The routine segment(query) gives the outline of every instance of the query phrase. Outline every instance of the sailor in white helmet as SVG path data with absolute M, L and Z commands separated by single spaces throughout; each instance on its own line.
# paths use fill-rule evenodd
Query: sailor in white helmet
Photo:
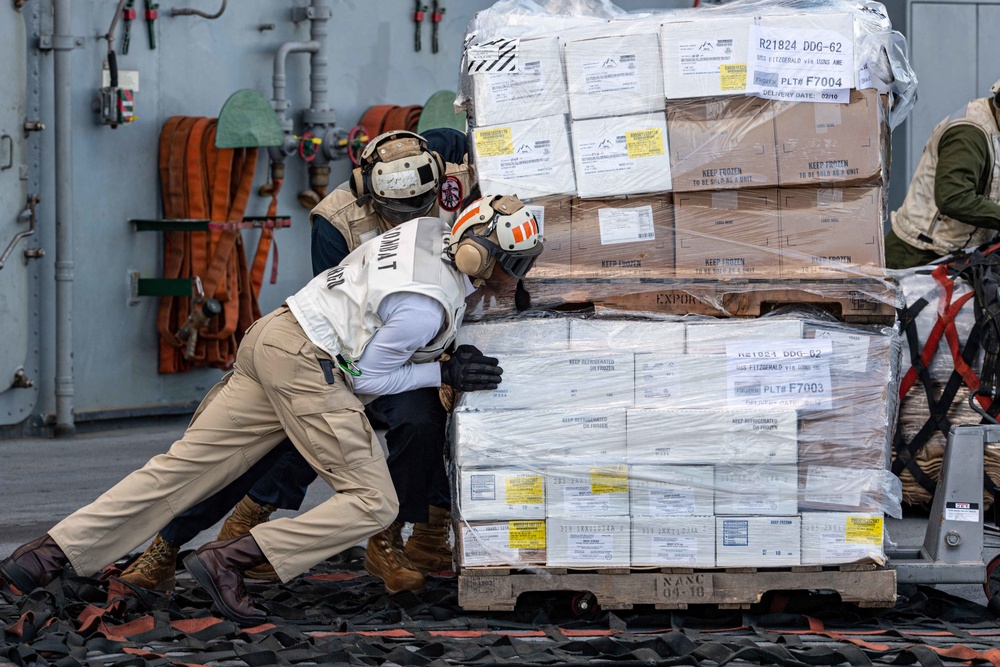
M 58 578 L 67 563 L 80 575 L 91 575 L 156 534 L 174 515 L 232 481 L 287 436 L 320 477 L 337 491 L 330 499 L 300 516 L 265 522 L 241 536 L 204 545 L 184 561 L 188 569 L 227 618 L 246 626 L 264 622 L 267 613 L 255 605 L 243 584 L 243 571 L 269 562 L 283 582 L 394 523 L 399 505 L 380 445 L 365 416 L 360 395 L 379 395 L 447 384 L 460 391 L 488 390 L 500 386 L 502 371 L 495 360 L 471 346 L 459 346 L 445 362 L 434 361 L 453 346 L 465 309 L 465 297 L 480 283 L 523 278 L 543 250 L 536 221 L 516 196 L 488 196 L 471 204 L 452 227 L 438 218 L 424 217 L 407 222 L 360 246 L 339 265 L 317 276 L 286 303 L 251 326 L 240 346 L 232 375 L 166 454 L 159 455 L 87 506 L 58 523 L 45 535 L 20 547 L 0 565 L 0 575 L 25 594 Z

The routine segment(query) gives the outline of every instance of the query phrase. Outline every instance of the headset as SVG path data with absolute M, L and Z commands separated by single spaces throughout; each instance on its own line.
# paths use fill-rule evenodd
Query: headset
M 527 207 L 515 196 L 485 196 L 463 209 L 450 234 L 449 245 L 456 268 L 466 275 L 482 280 L 489 278 L 496 262 L 511 276 L 521 279 L 526 275 L 543 249 L 536 220 Z M 479 233 L 473 232 L 478 227 Z

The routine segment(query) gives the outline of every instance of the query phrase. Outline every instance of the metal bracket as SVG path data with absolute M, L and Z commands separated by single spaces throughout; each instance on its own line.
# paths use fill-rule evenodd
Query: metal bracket
M 40 202 L 40 196 L 32 194 L 28 196 L 27 207 L 19 214 L 19 219 L 23 220 L 27 219 L 30 223 L 29 229 L 16 234 L 0 257 L 0 270 L 2 270 L 10 255 L 20 240 L 34 234 L 36 226 L 35 206 Z
M 322 20 L 331 18 L 332 14 L 332 10 L 328 7 L 321 7 L 310 6 L 306 7 L 294 7 L 292 10 L 292 20 L 295 24 L 307 20 L 319 19 Z
M 61 50 L 71 50 L 77 48 L 82 48 L 85 44 L 85 38 L 72 36 L 62 35 L 58 36 L 52 35 L 44 34 L 39 37 L 39 43 L 38 47 L 40 51 Z
M 13 166 L 14 145 L 12 136 L 6 133 L 0 134 L 0 159 L 1 161 L 4 154 L 4 148 L 6 145 L 7 155 L 7 162 L 0 167 L 0 171 L 11 169 Z

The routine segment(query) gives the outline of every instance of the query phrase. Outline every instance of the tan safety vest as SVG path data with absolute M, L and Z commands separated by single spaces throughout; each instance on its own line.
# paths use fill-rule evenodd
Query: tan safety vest
M 392 226 L 379 217 L 370 201 L 362 206 L 357 205 L 355 196 L 350 190 L 348 183 L 344 183 L 335 189 L 310 212 L 310 222 L 316 216 L 320 216 L 334 226 L 344 237 L 351 252 L 364 242 L 389 230 Z M 468 195 L 472 180 L 472 174 L 469 164 L 461 164 L 446 163 L 446 177 L 454 177 L 460 185 L 459 197 L 463 198 Z M 457 211 L 442 210 L 438 202 L 428 215 L 441 218 L 450 224 L 454 222 Z
M 970 102 L 967 106 L 939 123 L 934 129 L 924 149 L 902 206 L 891 215 L 892 228 L 896 235 L 911 246 L 945 255 L 959 249 L 977 246 L 990 241 L 996 235 L 996 231 L 964 223 L 942 214 L 936 207 L 934 194 L 939 142 L 946 130 L 959 125 L 972 125 L 983 131 L 988 140 L 992 168 L 986 194 L 991 201 L 1000 203 L 1000 165 L 997 160 L 1000 150 L 1000 131 L 990 98 L 981 98 Z
M 435 338 L 411 357 L 413 364 L 434 361 L 454 340 L 465 311 L 465 278 L 447 258 L 445 241 L 451 227 L 439 218 L 423 217 L 404 223 L 361 245 L 337 266 L 316 276 L 300 291 L 287 299 L 287 304 L 310 340 L 333 357 L 340 355 L 351 361 L 358 359 L 382 323 L 377 313 L 382 300 L 390 294 L 405 292 L 422 294 L 433 298 L 443 306 L 447 317 L 446 323 Z

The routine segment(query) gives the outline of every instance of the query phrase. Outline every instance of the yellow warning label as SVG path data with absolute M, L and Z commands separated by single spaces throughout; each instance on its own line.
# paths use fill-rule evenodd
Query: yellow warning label
M 591 489 L 591 493 L 595 495 L 601 494 L 620 493 L 628 492 L 629 487 L 627 466 L 609 466 L 607 467 L 592 468 L 590 472 Z
M 845 537 L 845 543 L 880 545 L 883 543 L 883 517 L 877 517 L 858 515 L 848 515 L 846 520 Z
M 505 496 L 507 504 L 541 504 L 544 502 L 543 485 L 542 475 L 535 475 L 533 476 L 520 476 L 507 478 L 505 482 Z
M 626 132 L 626 138 L 627 154 L 630 159 L 662 155 L 664 154 L 664 145 L 662 128 L 650 128 L 636 131 Z
M 492 157 L 513 154 L 514 150 L 513 146 L 512 131 L 510 127 L 497 128 L 476 130 L 475 136 L 476 142 L 476 151 L 478 156 Z
M 509 548 L 514 549 L 543 550 L 546 548 L 546 530 L 544 521 L 511 521 L 508 523 L 509 531 Z
M 746 89 L 747 69 L 747 64 L 720 64 L 720 89 L 723 91 L 743 91 Z

